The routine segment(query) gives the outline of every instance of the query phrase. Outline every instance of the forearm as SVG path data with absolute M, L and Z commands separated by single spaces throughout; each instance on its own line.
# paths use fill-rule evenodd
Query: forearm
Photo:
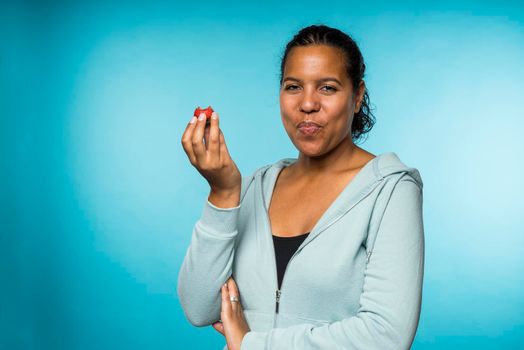
M 219 319 L 220 311 L 220 287 L 231 274 L 234 254 L 234 243 L 237 232 L 237 219 L 240 206 L 229 208 L 220 208 L 206 200 L 201 218 L 196 222 L 193 231 L 190 245 L 186 253 L 178 278 L 177 292 L 183 309 L 189 321 L 196 326 L 206 326 Z
M 365 350 L 382 350 L 386 349 L 405 350 L 410 348 L 401 339 L 397 331 L 376 315 L 361 315 L 334 322 L 328 325 L 316 326 L 306 323 L 284 328 L 274 328 L 267 332 L 250 332 L 246 334 L 241 345 L 241 350 L 263 350 L 269 348 L 273 350 L 305 350 L 328 349 Z

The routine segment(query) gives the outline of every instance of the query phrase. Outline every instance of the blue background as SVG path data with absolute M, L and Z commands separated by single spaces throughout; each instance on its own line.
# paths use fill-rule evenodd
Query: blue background
M 395 151 L 406 164 L 418 168 L 423 178 L 426 261 L 422 313 L 413 349 L 513 349 L 524 342 L 524 259 L 522 162 L 524 121 L 524 4 L 506 1 L 372 2 L 334 1 L 327 3 L 297 1 L 244 3 L 158 2 L 121 2 L 21 1 L 0 4 L 0 200 L 0 349 L 221 349 L 225 339 L 211 327 L 195 328 L 186 321 L 176 296 L 176 279 L 195 224 L 209 191 L 207 183 L 191 165 L 181 147 L 181 135 L 195 107 L 211 105 L 218 111 L 230 153 L 244 175 L 282 158 L 298 156 L 281 123 L 278 98 L 279 59 L 288 40 L 303 26 L 323 23 L 351 33 L 360 46 L 368 67 L 366 80 L 377 121 L 366 142 L 359 145 L 374 154 Z

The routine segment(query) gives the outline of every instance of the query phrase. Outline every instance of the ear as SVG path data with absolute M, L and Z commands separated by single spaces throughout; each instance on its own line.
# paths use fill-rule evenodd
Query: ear
M 357 89 L 356 96 L 356 100 L 355 113 L 358 113 L 360 110 L 362 103 L 365 91 L 366 88 L 365 83 L 362 79 L 359 84 L 358 91 Z

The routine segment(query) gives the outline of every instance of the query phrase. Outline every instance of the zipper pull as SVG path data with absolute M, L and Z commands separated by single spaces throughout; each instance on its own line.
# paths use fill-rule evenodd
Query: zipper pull
M 366 259 L 367 261 L 368 263 L 371 256 L 372 252 L 372 250 L 370 250 L 367 254 L 367 259 Z
M 276 292 L 276 313 L 278 313 L 279 307 L 280 295 L 281 293 L 279 289 L 277 289 Z

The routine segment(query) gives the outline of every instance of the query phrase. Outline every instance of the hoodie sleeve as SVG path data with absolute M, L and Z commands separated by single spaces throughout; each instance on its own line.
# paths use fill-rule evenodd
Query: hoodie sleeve
M 198 327 L 210 325 L 220 319 L 221 303 L 221 287 L 232 274 L 235 240 L 238 234 L 238 219 L 243 200 L 247 191 L 255 176 L 256 172 L 249 176 L 242 177 L 240 202 L 238 206 L 230 208 L 219 208 L 207 200 L 204 204 L 201 216 L 194 226 L 190 243 L 179 271 L 177 286 L 177 292 L 180 303 L 186 317 L 191 324 Z
M 207 326 L 220 319 L 221 303 L 220 286 L 225 283 L 231 274 L 234 254 L 234 243 L 237 232 L 237 221 L 240 205 L 232 208 L 218 208 L 206 199 L 201 216 L 193 228 L 191 241 L 179 272 L 177 288 L 178 296 L 183 310 L 190 323 L 195 326 Z
M 418 324 L 421 305 L 424 262 L 424 238 L 422 214 L 422 186 L 409 176 L 405 176 L 394 187 L 380 224 L 375 241 L 373 250 L 364 273 L 364 283 L 360 301 L 360 308 L 355 316 L 344 319 L 322 326 L 315 326 L 311 324 L 302 324 L 286 328 L 274 328 L 267 332 L 252 331 L 246 334 L 241 345 L 241 350 L 283 349 L 357 349 L 361 350 L 380 349 L 409 349 L 413 341 Z

